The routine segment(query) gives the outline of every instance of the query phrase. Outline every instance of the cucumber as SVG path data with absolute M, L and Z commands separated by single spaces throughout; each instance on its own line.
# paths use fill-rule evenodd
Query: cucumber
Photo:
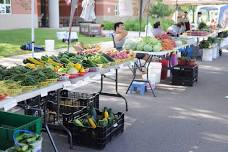
M 29 143 L 34 143 L 35 142 L 37 137 L 35 136 L 32 137 L 27 139 L 26 142 Z
M 16 141 L 21 142 L 23 139 L 24 141 L 24 138 L 25 134 L 23 133 L 21 134 L 16 137 Z
M 84 127 L 84 126 L 80 120 L 79 119 L 75 119 L 73 122 L 74 125 Z
M 28 150 L 29 145 L 28 147 L 28 145 L 24 145 L 21 147 L 21 151 L 25 151 Z

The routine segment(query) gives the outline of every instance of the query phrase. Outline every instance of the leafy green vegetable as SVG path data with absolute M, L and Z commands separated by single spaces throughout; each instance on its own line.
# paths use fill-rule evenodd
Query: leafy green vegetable
M 55 79 L 59 77 L 57 73 L 55 73 L 52 69 L 48 68 L 44 68 L 42 71 L 47 79 Z
M 208 31 L 209 29 L 207 25 L 205 24 L 207 23 L 202 22 L 200 24 L 199 22 L 198 29 L 201 30 Z
M 210 44 L 208 40 L 204 40 L 200 42 L 199 47 L 202 49 L 206 48 L 210 48 Z
M 23 86 L 33 86 L 38 84 L 38 81 L 34 78 L 36 77 L 31 76 L 27 76 L 20 84 Z
M 151 52 L 153 48 L 148 44 L 147 43 L 144 47 L 144 51 L 149 52 Z

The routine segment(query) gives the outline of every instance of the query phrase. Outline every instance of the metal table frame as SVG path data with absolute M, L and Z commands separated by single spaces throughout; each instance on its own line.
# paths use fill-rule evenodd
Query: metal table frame
M 101 78 L 100 89 L 99 93 L 100 95 L 109 96 L 122 98 L 125 102 L 126 106 L 126 111 L 128 111 L 128 103 L 125 97 L 118 92 L 118 70 L 116 67 L 115 72 L 115 78 L 110 77 L 105 75 L 106 74 L 101 74 Z M 103 84 L 104 78 L 106 78 L 115 82 L 115 89 L 116 93 L 115 94 L 111 93 L 103 92 L 103 90 L 104 82 Z

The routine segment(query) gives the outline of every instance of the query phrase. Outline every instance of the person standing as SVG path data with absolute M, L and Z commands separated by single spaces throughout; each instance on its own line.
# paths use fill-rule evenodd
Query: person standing
M 198 25 L 202 22 L 203 22 L 202 16 L 202 12 L 198 12 L 197 19 L 197 25 Z
M 183 22 L 185 25 L 185 30 L 188 31 L 190 30 L 190 24 L 188 16 L 188 12 L 186 11 L 185 10 L 183 18 Z
M 122 22 L 118 22 L 114 24 L 114 28 L 113 39 L 115 47 L 117 50 L 122 50 L 123 48 L 123 46 L 126 40 L 126 38 L 128 34 L 129 33 L 125 30 L 124 25 L 124 23 Z

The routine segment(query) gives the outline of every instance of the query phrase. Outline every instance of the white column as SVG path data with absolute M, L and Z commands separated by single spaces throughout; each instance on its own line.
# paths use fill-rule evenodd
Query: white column
M 49 27 L 52 28 L 59 28 L 59 0 L 49 0 L 49 5 L 48 3 L 49 11 Z

